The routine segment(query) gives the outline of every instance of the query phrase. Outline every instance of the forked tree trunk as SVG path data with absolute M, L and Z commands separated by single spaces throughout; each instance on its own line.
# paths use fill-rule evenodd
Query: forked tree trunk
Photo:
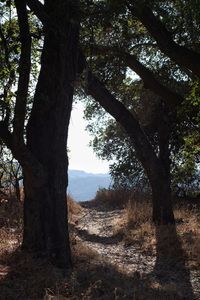
M 68 132 L 68 128 L 72 106 L 73 90 L 73 83 L 75 79 L 77 60 L 78 36 L 79 29 L 76 12 L 77 7 L 71 9 L 75 2 L 60 0 L 59 1 L 45 0 L 46 10 L 54 27 L 49 26 L 45 26 L 45 37 L 41 61 L 41 69 L 36 89 L 33 107 L 27 128 L 27 147 L 41 164 L 41 170 L 35 179 L 24 167 L 24 183 L 25 191 L 24 214 L 24 226 L 23 247 L 28 250 L 33 251 L 39 255 L 43 255 L 51 257 L 58 266 L 65 267 L 71 264 L 70 248 L 68 231 L 66 195 L 68 162 L 67 157 L 67 149 L 66 144 Z

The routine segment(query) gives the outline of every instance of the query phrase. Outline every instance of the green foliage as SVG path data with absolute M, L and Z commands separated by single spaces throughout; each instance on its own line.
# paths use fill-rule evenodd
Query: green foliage
M 133 1 L 119 1 L 95 1 L 94 7 L 90 7 L 93 13 L 90 19 L 88 15 L 88 21 L 84 22 L 82 34 L 83 44 L 90 43 L 90 49 L 87 53 L 90 66 L 107 87 L 138 119 L 145 133 L 152 144 L 156 153 L 159 153 L 158 140 L 158 134 L 159 128 L 163 121 L 163 115 L 159 103 L 151 93 L 142 86 L 141 82 L 136 82 L 133 75 L 123 62 L 123 58 L 116 54 L 111 54 L 110 51 L 96 54 L 94 50 L 94 45 L 116 47 L 137 57 L 140 62 L 151 70 L 160 81 L 172 90 L 181 94 L 185 99 L 184 103 L 179 107 L 177 113 L 170 113 L 168 117 L 171 128 L 170 145 L 172 165 L 172 174 L 174 190 L 180 187 L 195 187 L 199 173 L 199 118 L 200 110 L 199 83 L 184 69 L 178 66 L 161 52 L 152 38 L 138 19 L 132 16 L 126 6 L 126 2 L 133 6 Z M 129 185 L 134 185 L 137 180 L 146 178 L 128 137 L 118 125 L 104 113 L 97 103 L 87 98 L 85 116 L 89 123 L 88 130 L 93 134 L 93 140 L 91 144 L 98 156 L 110 162 L 110 171 L 116 184 Z M 195 0 L 183 1 L 155 1 L 145 1 L 153 10 L 155 15 L 159 16 L 162 22 L 171 33 L 175 41 L 180 44 L 196 50 L 199 46 L 200 27 L 199 2 Z M 136 5 L 142 5 L 141 1 Z
M 181 135 L 179 138 L 180 145 L 179 150 L 175 155 L 176 156 L 172 159 L 178 164 L 173 168 L 174 178 L 173 184 L 176 191 L 180 193 L 184 193 L 190 195 L 195 195 L 199 194 L 200 182 L 200 133 L 200 85 L 198 81 L 195 81 L 190 84 L 190 91 L 188 95 L 179 112 L 178 118 L 182 121 L 180 125 Z
M 13 112 L 15 103 L 16 92 L 16 88 L 18 81 L 19 67 L 19 63 L 21 47 L 19 33 L 18 21 L 16 17 L 16 11 L 13 5 L 12 1 L 1 1 L 0 26 L 0 114 L 0 119 L 3 120 L 5 119 L 7 113 L 9 112 L 9 116 L 10 126 L 12 127 Z M 41 25 L 37 18 L 30 13 L 29 24 L 30 22 L 30 31 L 32 39 L 32 67 L 30 77 L 29 101 L 30 107 L 32 100 L 33 90 L 37 81 L 39 70 L 40 49 L 42 45 L 42 34 Z M 29 108 L 28 106 L 27 113 L 28 117 Z

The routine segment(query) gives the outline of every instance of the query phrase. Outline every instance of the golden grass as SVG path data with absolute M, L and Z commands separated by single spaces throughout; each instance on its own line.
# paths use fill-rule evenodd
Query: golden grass
M 178 221 L 179 221 L 177 225 L 177 231 L 179 235 L 182 245 L 183 248 L 188 258 L 188 263 L 195 268 L 200 266 L 200 213 L 197 208 L 190 209 L 192 208 L 185 208 L 184 206 L 180 206 L 175 209 L 175 216 Z
M 98 205 L 102 205 L 101 204 L 107 208 L 113 208 L 111 209 L 118 208 L 125 208 L 129 202 L 136 198 L 139 200 L 143 198 L 144 196 L 147 197 L 146 194 L 133 190 L 127 190 L 120 188 L 122 189 L 101 189 L 97 191 L 95 198 L 93 201 L 94 202 L 98 203 Z
M 101 204 L 106 207 L 113 208 L 124 208 L 127 203 L 129 195 L 129 191 L 125 191 L 124 189 L 116 189 L 118 190 L 110 189 L 99 189 L 101 190 L 97 191 L 94 201 L 98 203 L 99 204 Z
M 123 240 L 127 246 L 133 244 L 138 246 L 145 253 L 156 255 L 157 249 L 157 238 L 158 231 L 152 223 L 151 221 L 152 213 L 152 208 L 149 195 L 138 191 L 129 191 L 124 193 L 123 190 L 116 191 L 112 190 L 100 190 L 97 194 L 95 200 L 106 206 L 113 208 L 124 208 L 124 213 L 120 221 L 116 225 L 115 234 L 120 234 L 123 238 Z M 187 258 L 187 262 L 192 268 L 200 268 L 200 212 L 198 208 L 183 204 L 181 205 L 176 204 L 174 210 L 176 222 L 176 231 L 184 252 Z M 164 251 L 167 247 L 170 257 L 181 255 L 183 254 L 176 251 L 174 245 L 176 237 L 172 237 L 173 226 L 163 226 L 159 229 L 162 231 L 162 238 L 159 242 L 159 247 Z
M 137 201 L 136 198 L 134 202 L 133 198 L 129 199 L 128 203 L 124 211 L 120 224 L 117 225 L 116 230 L 116 234 L 122 234 L 125 245 L 128 246 L 133 244 L 139 246 L 142 251 L 150 253 L 155 253 L 156 240 L 155 233 L 155 229 L 151 221 L 151 207 L 149 202 L 145 200 L 146 201 Z
M 78 214 L 81 212 L 82 208 L 68 193 L 67 197 L 68 213 L 68 217 L 69 223 L 76 223 Z
M 137 197 L 129 199 L 129 200 L 120 223 L 116 226 L 116 233 L 120 233 L 123 237 L 124 241 L 126 245 L 137 244 L 143 252 L 147 252 L 156 255 L 156 248 L 158 237 L 158 231 L 162 232 L 162 240 L 161 238 L 159 247 L 165 251 L 167 248 L 171 257 L 181 255 L 174 246 L 175 242 L 173 238 L 174 226 L 166 225 L 155 228 L 151 221 L 151 213 L 152 211 L 150 202 L 146 199 L 138 201 Z M 186 205 L 175 205 L 174 211 L 176 222 L 176 232 L 182 246 L 182 249 L 187 258 L 187 263 L 194 268 L 200 268 L 200 213 L 198 209 L 185 206 Z

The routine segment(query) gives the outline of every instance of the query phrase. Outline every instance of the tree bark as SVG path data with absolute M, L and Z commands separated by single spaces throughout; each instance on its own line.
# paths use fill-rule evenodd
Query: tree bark
M 167 224 L 173 224 L 175 223 L 172 205 L 171 194 L 171 190 L 169 182 L 167 181 L 167 177 L 165 178 L 158 178 L 156 182 L 155 183 L 151 183 L 152 192 L 152 196 L 153 212 L 152 217 L 154 224 L 160 225 L 160 224 L 164 225 Z
M 16 197 L 19 202 L 21 199 L 20 191 L 20 187 L 18 178 L 15 178 L 15 185 L 14 185 Z
M 67 207 L 66 196 L 68 163 L 66 145 L 70 116 L 72 107 L 73 91 L 73 83 L 76 77 L 77 57 L 79 27 L 76 6 L 73 11 L 72 6 L 75 2 L 61 0 L 56 2 L 51 0 L 45 2 L 45 10 L 50 17 L 49 20 L 54 26 L 45 26 L 45 37 L 41 61 L 41 69 L 36 89 L 33 106 L 27 129 L 27 145 L 28 149 L 40 163 L 41 167 L 32 175 L 26 166 L 23 168 L 24 178 L 25 197 L 24 206 L 24 225 L 23 248 L 27 250 L 33 251 L 39 255 L 50 256 L 59 267 L 71 266 L 71 260 L 69 239 L 67 217 Z
M 171 189 L 171 174 L 170 170 L 171 168 L 170 151 L 169 146 L 170 148 L 170 137 L 172 129 L 173 120 L 170 116 L 168 108 L 161 101 L 160 113 L 160 117 L 157 118 L 160 119 L 158 130 L 158 140 L 159 152 L 158 157 L 163 167 L 164 171 L 164 178 L 159 176 L 157 180 L 157 187 L 152 182 L 152 189 L 153 199 L 157 202 L 156 198 L 160 199 L 164 198 L 165 199 L 161 205 L 160 211 L 164 216 L 161 218 L 166 221 L 163 223 L 173 223 L 175 222 L 173 214 L 172 196 Z M 153 218 L 157 220 L 157 209 L 156 205 L 153 205 Z

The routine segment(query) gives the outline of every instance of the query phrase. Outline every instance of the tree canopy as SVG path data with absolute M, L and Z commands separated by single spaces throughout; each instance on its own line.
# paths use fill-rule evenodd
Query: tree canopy
M 93 19 L 92 44 L 85 53 L 88 55 L 88 62 L 93 70 L 112 92 L 128 109 L 135 113 L 157 153 L 158 150 L 158 131 L 167 111 L 168 124 L 171 128 L 170 139 L 171 158 L 172 162 L 171 167 L 175 175 L 175 182 L 179 177 L 179 184 L 188 177 L 197 179 L 198 175 L 199 151 L 199 103 L 197 99 L 198 79 L 196 71 L 198 64 L 196 59 L 198 55 L 198 49 L 199 23 L 198 15 L 196 11 L 198 4 L 195 0 L 186 2 L 180 1 L 155 1 L 147 2 L 143 1 L 131 3 L 127 1 L 117 4 L 113 1 L 102 1 L 100 5 L 104 7 L 101 18 L 89 17 Z M 135 170 L 140 170 L 139 163 L 133 163 L 136 159 L 134 152 L 130 147 L 129 139 L 124 136 L 117 127 L 114 135 L 114 123 L 106 118 L 104 122 L 98 122 L 103 113 L 97 104 L 88 99 L 85 116 L 90 122 L 88 128 L 95 136 L 93 143 L 93 148 L 101 158 L 115 161 L 111 165 L 111 172 L 117 180 L 127 182 L 124 178 L 124 171 L 126 175 L 126 179 L 130 179 L 130 183 L 134 181 Z M 195 69 L 191 66 L 187 66 L 177 59 L 177 51 L 182 51 L 181 57 L 190 57 L 194 61 Z M 98 10 L 98 3 L 94 3 L 93 10 L 101 14 Z M 140 80 L 131 73 L 130 69 L 140 76 Z M 151 120 L 145 127 L 144 117 Z M 104 34 L 108 36 L 107 40 L 103 38 Z M 154 101 L 159 96 L 161 100 Z M 104 22 L 103 20 L 113 15 Z M 193 176 L 196 172 L 197 177 Z

